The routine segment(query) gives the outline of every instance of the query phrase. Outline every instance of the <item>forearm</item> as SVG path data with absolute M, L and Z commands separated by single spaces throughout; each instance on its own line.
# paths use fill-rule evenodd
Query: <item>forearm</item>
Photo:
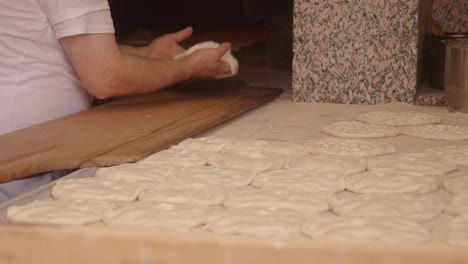
M 122 54 L 130 54 L 139 56 L 144 57 L 148 57 L 149 55 L 150 49 L 149 51 L 149 46 L 137 47 L 122 44 L 118 44 L 118 46 Z

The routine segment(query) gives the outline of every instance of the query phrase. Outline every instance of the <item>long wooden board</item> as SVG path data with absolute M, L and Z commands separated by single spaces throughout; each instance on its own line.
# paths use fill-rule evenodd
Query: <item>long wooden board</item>
M 137 161 L 145 157 L 168 147 L 255 107 L 270 101 L 280 94 L 282 90 L 273 88 L 243 87 L 239 85 L 224 85 L 220 87 L 222 83 L 212 82 L 202 82 L 176 87 L 151 94 L 122 98 L 110 103 L 79 113 L 0 136 L 0 183 L 22 178 L 36 174 L 53 170 L 105 166 Z

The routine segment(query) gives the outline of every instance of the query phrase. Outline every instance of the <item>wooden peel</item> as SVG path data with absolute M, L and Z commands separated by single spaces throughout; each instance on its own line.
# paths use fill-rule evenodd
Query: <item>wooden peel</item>
M 153 153 L 160 151 L 248 110 L 272 100 L 281 93 L 282 89 L 235 86 L 229 87 L 218 82 L 209 84 L 204 83 L 169 89 L 151 94 L 124 98 L 83 112 L 0 136 L 0 183 L 11 181 L 44 172 L 65 169 L 108 166 L 137 161 Z

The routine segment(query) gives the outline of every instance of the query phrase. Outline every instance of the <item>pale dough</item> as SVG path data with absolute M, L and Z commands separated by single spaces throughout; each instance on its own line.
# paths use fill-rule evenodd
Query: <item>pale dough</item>
M 404 217 L 419 222 L 429 221 L 439 216 L 442 212 L 443 206 L 442 202 L 428 196 L 420 195 L 415 195 L 389 194 L 385 195 L 381 194 L 376 194 L 372 195 L 354 195 L 340 199 L 336 194 L 329 199 L 330 206 L 332 211 L 339 215 L 346 216 L 363 216 L 386 217 Z
M 46 200 L 34 201 L 28 204 L 19 206 L 18 205 L 10 206 L 7 212 L 7 220 L 14 223 L 37 224 L 48 224 L 71 225 L 83 225 L 97 223 L 101 222 L 104 212 L 112 209 L 112 203 L 95 201 L 69 200 L 58 200 L 50 199 Z
M 462 215 L 464 216 L 459 216 L 452 219 L 448 222 L 438 227 L 434 231 L 434 236 L 439 242 L 443 242 L 449 244 L 449 245 L 460 246 L 468 247 L 468 215 Z
M 95 177 L 111 177 L 115 179 L 130 180 L 134 180 L 153 181 L 157 183 L 166 181 L 169 179 L 174 178 L 179 170 L 180 169 L 176 167 L 168 164 L 153 164 L 138 163 L 134 164 L 124 164 L 116 166 L 100 168 L 96 171 Z
M 195 205 L 193 204 L 177 204 L 165 203 L 143 202 L 135 202 L 126 204 L 104 214 L 103 221 L 106 225 L 128 226 L 135 227 L 167 230 L 186 231 L 204 224 L 209 216 L 210 212 L 210 208 Z
M 362 139 L 382 138 L 391 137 L 396 137 L 402 133 L 400 129 L 395 127 L 384 126 L 364 123 L 356 121 L 351 121 L 347 122 L 342 122 L 334 123 L 321 127 L 320 131 L 325 134 L 337 137 L 347 138 Z
M 229 138 L 213 137 L 203 137 L 199 138 L 190 138 L 183 141 L 171 148 L 177 149 L 181 149 L 191 151 L 201 151 L 206 152 L 217 153 L 221 151 L 224 147 L 231 144 L 234 140 Z
M 215 184 L 219 186 L 227 187 L 231 186 L 236 187 L 244 187 L 250 184 L 252 180 L 256 173 L 248 170 L 241 170 L 233 168 L 229 168 L 209 166 L 205 166 L 203 167 L 191 167 L 183 169 L 178 175 L 177 178 L 182 181 L 187 181 L 189 182 L 193 180 L 198 181 L 203 181 L 211 184 Z
M 427 153 L 434 154 L 440 157 L 441 159 L 449 161 L 461 166 L 468 166 L 468 145 L 450 145 L 452 146 L 448 146 L 432 148 L 426 150 Z
M 332 155 L 353 156 L 362 157 L 373 156 L 377 156 L 381 155 L 395 153 L 397 149 L 392 145 L 388 143 L 358 139 L 329 138 L 324 138 L 322 139 L 314 140 L 310 140 L 305 143 L 305 145 L 309 152 L 315 154 L 328 154 Z
M 468 176 L 463 176 L 465 177 L 458 177 L 450 179 L 445 180 L 443 184 L 444 186 L 449 192 L 457 194 L 468 193 Z
M 422 225 L 414 221 L 401 218 L 381 217 L 346 217 L 340 216 L 334 217 L 330 216 L 323 219 L 309 220 L 304 224 L 302 229 L 304 234 L 316 240 L 349 241 L 374 242 L 397 243 L 405 243 L 426 242 L 430 241 L 430 232 Z
M 362 122 L 380 125 L 395 126 L 421 125 L 432 124 L 437 124 L 441 122 L 441 118 L 440 117 L 418 112 L 397 112 L 379 111 L 371 112 L 360 115 L 355 119 Z
M 272 188 L 294 190 L 301 192 L 320 192 L 333 193 L 342 191 L 346 188 L 345 178 L 344 176 L 336 179 L 331 179 L 317 175 L 309 174 L 305 172 L 286 170 L 278 170 L 274 171 L 271 171 L 259 174 L 255 176 L 251 184 L 256 187 L 263 188 Z
M 177 167 L 182 167 L 203 166 L 207 164 L 207 157 L 213 153 L 208 152 L 198 151 L 194 151 L 183 149 L 172 148 L 170 149 L 161 151 L 152 155 L 151 155 L 140 161 L 136 164 L 165 164 Z
M 211 166 L 228 169 L 242 170 L 254 173 L 258 173 L 269 170 L 273 167 L 273 163 L 270 159 L 241 157 L 241 156 L 225 154 L 214 154 L 208 158 L 208 164 Z
M 76 200 L 90 200 L 105 201 L 126 202 L 135 201 L 140 193 L 147 190 L 152 189 L 155 185 L 154 181 L 132 180 L 124 180 L 112 177 L 111 175 L 106 177 L 97 177 L 77 179 L 67 179 L 58 181 L 52 188 L 52 196 L 57 199 Z
M 214 184 L 210 184 L 210 181 L 196 181 L 189 179 L 191 180 L 171 180 L 160 184 L 151 190 L 150 190 L 139 195 L 139 200 L 143 201 L 176 203 L 177 204 L 182 203 L 189 204 L 193 203 L 204 206 L 212 206 L 221 205 L 225 197 L 224 189 Z
M 463 193 L 452 196 L 451 198 L 447 203 L 444 208 L 444 212 L 445 212 L 452 215 L 463 215 L 468 214 L 468 193 Z
M 283 209 L 288 210 L 292 210 L 307 215 L 328 210 L 329 208 L 327 200 L 328 196 L 328 193 L 312 192 L 309 191 L 305 192 L 300 192 L 296 190 L 289 190 L 273 188 L 261 188 L 263 189 L 240 190 L 233 194 L 227 196 L 227 197 L 223 204 L 227 208 L 258 208 L 272 210 L 279 210 Z
M 229 74 L 222 74 L 214 77 L 217 79 L 221 79 L 231 77 L 237 75 L 239 68 L 239 64 L 238 60 L 234 57 L 230 50 L 220 59 L 230 65 L 231 71 Z M 186 50 L 186 51 L 181 54 L 175 56 L 174 59 L 180 59 L 185 57 L 188 56 L 194 52 L 198 50 L 205 49 L 214 49 L 220 46 L 220 44 L 212 41 L 207 41 L 205 42 L 199 43 Z
M 320 155 L 309 155 L 297 157 L 291 157 L 287 162 L 285 166 L 286 169 L 301 171 L 304 171 L 317 174 L 322 173 L 340 173 L 343 175 L 347 175 L 362 172 L 366 170 L 366 161 L 357 157 L 332 155 L 318 154 Z
M 386 173 L 380 172 L 367 172 L 355 174 L 348 176 L 346 183 L 346 189 L 355 193 L 368 194 L 384 194 L 399 193 L 422 194 L 431 192 L 437 190 L 439 186 L 438 180 L 431 176 L 423 176 L 411 174 L 407 174 L 403 172 Z
M 254 209 L 246 208 L 238 209 L 236 208 L 232 209 L 213 210 L 205 225 L 206 229 L 214 233 L 221 234 L 240 234 L 262 236 L 292 236 L 299 235 L 301 231 L 301 224 L 305 221 L 305 217 L 301 214 L 290 210 L 279 210 L 273 211 L 255 208 Z
M 443 175 L 453 171 L 457 170 L 457 164 L 442 160 L 437 156 L 425 153 L 410 153 L 406 154 L 397 154 L 386 156 L 368 158 L 368 171 L 382 172 L 398 174 L 402 173 L 407 174 L 415 174 L 433 176 Z
M 445 140 L 449 141 L 454 140 L 468 140 L 468 126 L 462 126 L 443 124 L 434 124 L 436 125 L 431 125 L 413 126 L 402 128 L 403 134 L 407 136 L 412 137 L 431 140 Z

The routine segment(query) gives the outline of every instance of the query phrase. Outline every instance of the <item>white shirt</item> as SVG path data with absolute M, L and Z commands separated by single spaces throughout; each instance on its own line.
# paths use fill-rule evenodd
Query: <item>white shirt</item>
M 0 0 L 0 135 L 16 130 L 85 110 L 91 105 L 91 98 L 81 85 L 77 75 L 60 44 L 59 39 L 68 36 L 90 33 L 115 33 L 109 7 L 107 0 Z

